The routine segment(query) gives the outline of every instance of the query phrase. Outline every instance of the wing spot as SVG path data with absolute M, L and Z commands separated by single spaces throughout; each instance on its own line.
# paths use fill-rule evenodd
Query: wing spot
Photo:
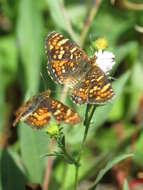
M 106 84 L 101 90 L 101 92 L 105 92 L 110 86 L 110 83 Z
M 64 54 L 66 52 L 63 50 L 59 52 L 61 53 L 59 54 Z
M 92 89 L 95 91 L 99 88 L 96 86 Z
M 71 115 L 72 112 L 71 109 L 68 109 L 67 112 L 66 116 L 67 114 L 67 116 Z
M 55 33 L 52 37 L 53 38 L 57 36 L 58 34 L 59 33 Z
M 55 46 L 57 42 L 55 40 L 54 42 L 53 40 L 52 45 Z
M 58 75 L 61 75 L 61 71 L 58 71 Z
M 60 54 L 58 56 L 59 59 L 62 59 L 62 56 L 64 55 Z
M 54 54 L 53 57 L 55 59 L 58 57 Z
M 103 75 L 98 78 L 97 77 L 97 81 L 100 81 L 104 76 Z
M 57 106 L 57 108 L 60 108 L 61 106 L 60 102 Z
M 54 115 L 57 115 L 61 113 L 60 109 L 59 111 L 58 109 L 55 113 L 54 111 Z
M 71 54 L 76 50 L 78 49 L 75 47 L 74 48 L 70 50 Z
M 98 96 L 97 98 L 96 96 L 96 100 L 100 100 L 102 99 Z
M 59 41 L 57 45 L 60 46 L 64 44 L 68 41 L 70 41 L 66 38 L 64 39 L 60 41 Z
M 70 66 L 73 67 L 74 65 L 73 61 L 72 63 L 71 61 Z
M 55 48 L 56 50 L 60 48 L 59 46 L 55 46 Z
M 88 92 L 93 93 L 94 90 L 92 89 Z

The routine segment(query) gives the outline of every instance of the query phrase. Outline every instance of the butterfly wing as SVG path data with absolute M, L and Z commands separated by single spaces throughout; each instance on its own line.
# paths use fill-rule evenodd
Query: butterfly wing
M 82 120 L 80 116 L 75 112 L 71 109 L 65 105 L 58 101 L 49 97 L 49 92 L 48 90 L 44 92 L 33 97 L 29 99 L 29 101 L 19 108 L 16 114 L 16 119 L 13 124 L 14 127 L 19 121 L 20 120 L 26 123 L 36 129 L 41 129 L 50 122 L 51 118 L 51 113 L 55 119 L 58 123 L 70 124 L 73 125 L 81 122 Z
M 70 92 L 71 98 L 74 103 L 82 105 L 80 104 L 84 104 L 87 103 L 88 99 L 88 95 L 90 82 L 90 76 L 88 72 L 85 76 L 85 78 L 75 85 L 75 86 Z
M 38 129 L 42 129 L 45 125 L 49 124 L 51 117 L 51 115 L 46 103 L 44 101 L 42 102 L 41 102 L 36 110 L 24 120 L 23 121 L 34 128 Z
M 78 73 L 81 67 L 88 62 L 88 57 L 84 51 L 76 44 L 73 41 L 66 38 L 62 35 L 57 33 L 58 32 L 51 32 L 53 33 L 49 34 L 46 40 L 46 53 L 48 57 L 49 62 L 48 65 L 48 71 L 53 80 L 62 84 L 70 84 L 71 88 L 72 87 L 74 83 L 72 80 L 74 80 L 75 76 L 78 76 Z
M 113 88 L 112 90 L 111 84 L 107 79 L 107 78 L 102 70 L 95 64 L 93 64 L 90 69 L 87 73 L 85 77 L 71 92 L 71 96 L 73 101 L 78 104 L 82 104 L 86 103 L 93 104 L 100 104 L 104 103 L 112 98 L 114 95 Z
M 97 65 L 93 65 L 91 69 L 92 69 L 92 72 L 90 85 L 88 95 L 88 103 L 91 104 L 100 104 L 104 103 L 113 98 L 114 94 L 113 89 L 112 89 L 110 81 L 109 81 L 104 73 Z
M 49 110 L 47 104 L 47 100 L 49 97 L 49 91 L 45 91 L 45 92 L 32 97 L 24 105 L 20 107 L 16 113 L 16 118 L 13 124 L 13 126 L 17 126 L 16 125 L 20 120 L 26 123 L 34 128 L 39 129 L 43 128 L 43 127 L 49 123 L 51 118 Z
M 77 114 L 79 113 L 77 113 L 67 106 L 60 102 L 54 99 L 51 99 L 50 103 L 49 107 L 50 105 L 50 111 L 52 114 L 52 115 L 57 122 L 58 123 L 68 124 L 73 125 L 80 123 L 82 120 L 80 116 Z
M 26 112 L 28 114 L 30 111 L 31 113 L 31 108 L 29 109 L 30 106 L 35 98 L 35 96 L 33 96 L 33 97 L 29 99 L 26 103 L 17 110 L 15 114 L 16 116 L 16 118 L 14 122 L 13 123 L 14 128 L 15 127 L 19 121 L 20 121 L 24 114 L 25 116 Z

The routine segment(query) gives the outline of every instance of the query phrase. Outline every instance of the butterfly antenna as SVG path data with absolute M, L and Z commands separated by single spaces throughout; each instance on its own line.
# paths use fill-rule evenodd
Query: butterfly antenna
M 117 79 L 117 78 L 110 76 L 107 78 L 110 80 L 116 81 Z

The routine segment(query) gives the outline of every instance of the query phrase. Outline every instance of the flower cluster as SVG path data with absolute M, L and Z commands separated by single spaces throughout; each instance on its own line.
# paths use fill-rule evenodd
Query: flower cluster
M 95 56 L 97 57 L 96 59 L 96 63 L 103 71 L 106 75 L 108 75 L 110 70 L 111 70 L 115 63 L 114 58 L 115 60 L 115 55 L 111 52 L 103 50 L 108 46 L 108 40 L 107 42 L 106 38 L 102 37 L 104 38 L 100 38 L 95 41 L 93 45 L 94 45 L 94 47 L 99 51 L 95 52 Z
M 106 75 L 110 72 L 107 71 L 110 71 L 114 65 L 115 63 L 114 58 L 115 60 L 115 56 L 112 52 L 106 51 L 104 51 L 100 49 L 95 53 L 96 58 L 97 56 L 96 63 L 102 70 L 103 70 Z

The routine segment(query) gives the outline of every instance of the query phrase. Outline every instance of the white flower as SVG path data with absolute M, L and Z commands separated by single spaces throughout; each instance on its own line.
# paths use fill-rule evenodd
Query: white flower
M 115 56 L 112 52 L 104 51 L 103 52 L 100 48 L 100 50 L 97 50 L 99 51 L 95 53 L 96 58 L 97 56 L 96 63 L 103 71 L 106 75 L 110 72 L 107 72 L 112 69 L 112 68 L 115 63 L 114 59 L 115 57 Z

